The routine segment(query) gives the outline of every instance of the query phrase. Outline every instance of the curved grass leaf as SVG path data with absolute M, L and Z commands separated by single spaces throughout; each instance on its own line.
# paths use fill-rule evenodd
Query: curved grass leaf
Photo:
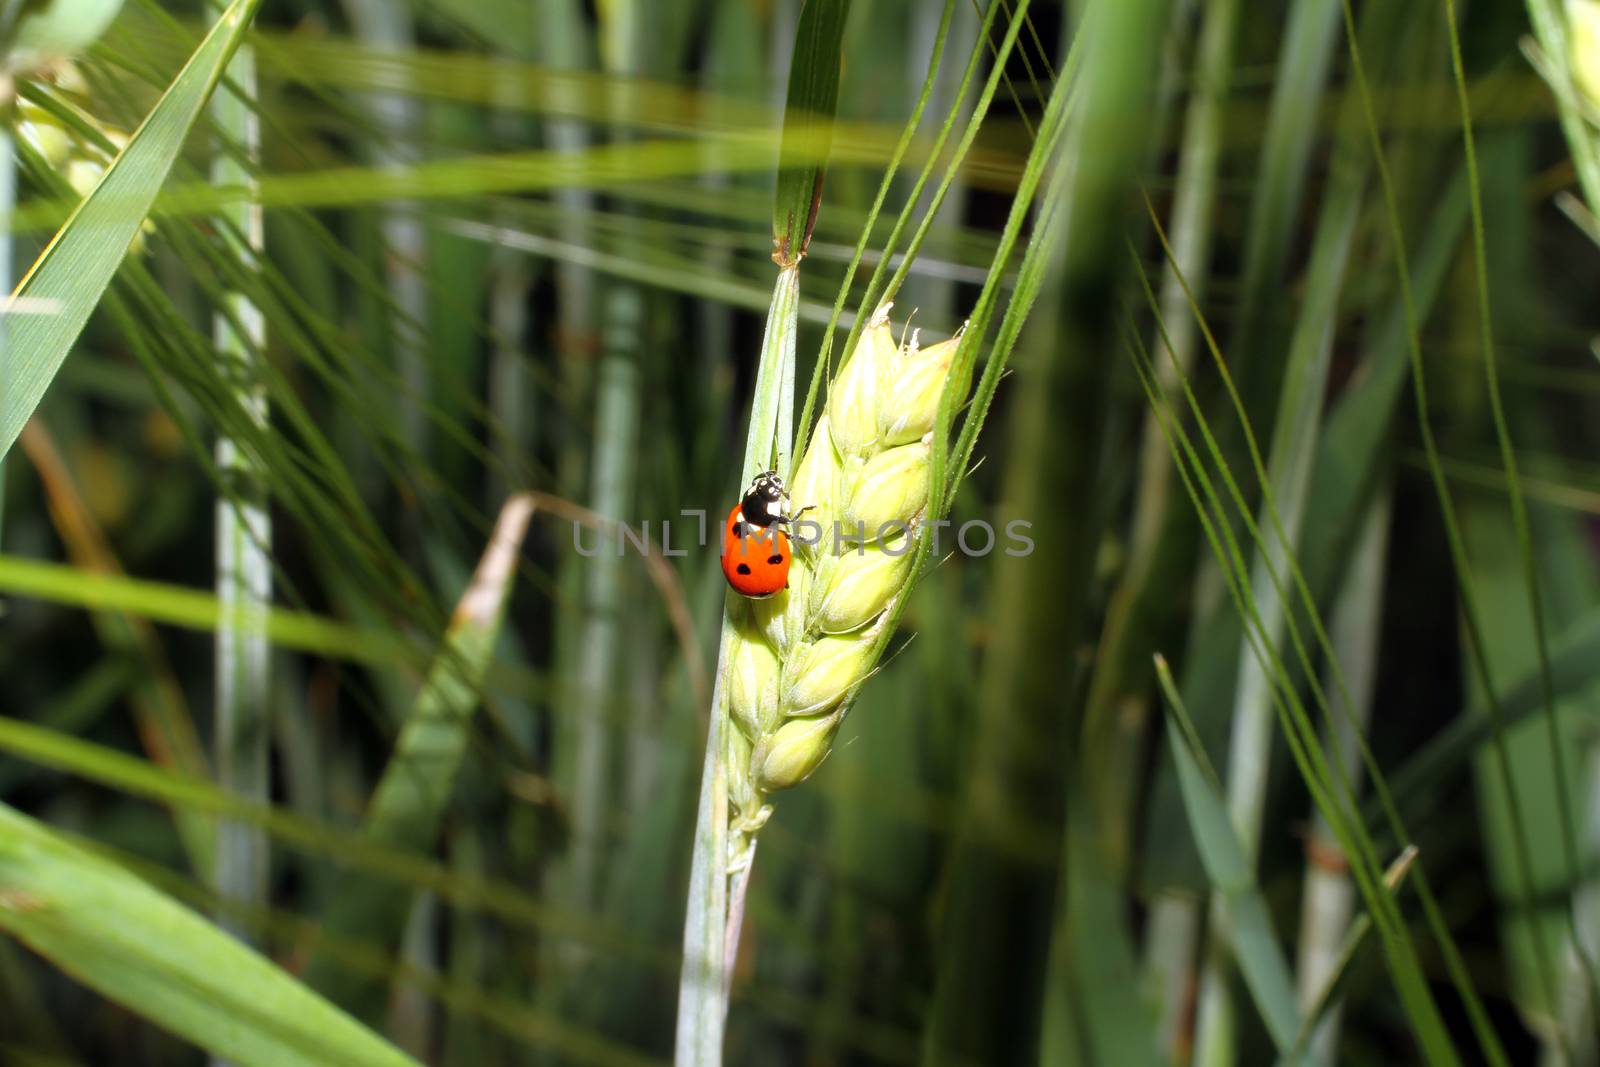
M 0 928 L 94 989 L 206 1049 L 245 1067 L 316 1067 L 333 1062 L 356 1067 L 406 1067 L 415 1063 L 261 956 L 120 867 L 63 840 L 46 827 L 6 806 L 0 806 Z
M 0 458 L 9 451 L 98 304 L 172 168 L 185 141 L 242 38 L 261 0 L 234 0 L 90 195 L 78 206 L 17 288 L 16 296 L 53 309 L 51 314 L 23 314 L 10 316 L 6 350 L 0 357 L 0 379 L 6 383 L 0 397 Z

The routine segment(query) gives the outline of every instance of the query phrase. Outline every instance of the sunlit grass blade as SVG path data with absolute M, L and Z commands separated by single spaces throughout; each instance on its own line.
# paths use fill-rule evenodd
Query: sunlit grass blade
M 381 665 L 403 662 L 410 652 L 407 643 L 390 632 L 358 629 L 318 616 L 276 608 L 248 610 L 225 606 L 214 594 L 151 581 L 90 572 L 64 565 L 0 554 L 0 590 L 15 596 L 34 598 L 93 609 L 114 610 L 185 628 L 212 631 L 224 626 L 263 629 L 274 644 L 334 658 Z
M 633 943 L 619 936 L 603 921 L 546 907 L 524 888 L 496 879 L 468 880 L 408 848 L 394 848 L 373 840 L 368 835 L 278 809 L 246 804 L 206 782 L 168 772 L 141 759 L 52 730 L 0 716 L 0 749 L 20 759 L 73 775 L 136 798 L 189 807 L 264 826 L 282 846 L 331 861 L 339 867 L 421 890 L 429 890 L 459 907 L 498 917 L 518 929 L 543 932 L 547 936 L 581 938 L 646 966 L 666 969 L 677 961 L 661 947 Z
M 237 0 L 227 9 L 96 188 L 73 213 L 19 285 L 15 295 L 49 304 L 52 314 L 9 315 L 4 367 L 0 374 L 7 384 L 0 398 L 0 458 L 5 455 L 32 414 L 113 277 L 127 249 L 138 232 L 194 126 L 261 0 Z
M 0 876 L 6 885 L 0 927 L 81 981 L 162 1026 L 235 1063 L 257 1067 L 319 1067 L 332 1061 L 357 1067 L 404 1067 L 415 1063 L 265 959 L 121 868 L 64 841 L 44 826 L 7 807 L 0 807 Z

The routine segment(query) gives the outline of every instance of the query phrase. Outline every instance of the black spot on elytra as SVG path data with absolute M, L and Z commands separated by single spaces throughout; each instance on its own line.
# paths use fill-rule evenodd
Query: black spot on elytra
M 745 522 L 739 522 L 734 525 L 733 531 L 736 538 L 742 539 L 749 535 L 750 527 Z
M 772 555 L 767 560 L 768 565 L 781 565 L 783 558 L 781 555 Z
M 751 575 L 751 568 L 746 564 L 741 563 L 736 567 L 737 573 L 744 575 Z

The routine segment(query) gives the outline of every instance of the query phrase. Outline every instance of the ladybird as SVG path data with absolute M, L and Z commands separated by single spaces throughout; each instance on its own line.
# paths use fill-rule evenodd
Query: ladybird
M 789 538 L 781 527 L 794 521 L 787 511 L 789 498 L 776 471 L 766 471 L 755 478 L 740 501 L 729 514 L 723 528 L 721 563 L 724 575 L 737 592 L 754 600 L 769 597 L 787 587 L 792 555 Z

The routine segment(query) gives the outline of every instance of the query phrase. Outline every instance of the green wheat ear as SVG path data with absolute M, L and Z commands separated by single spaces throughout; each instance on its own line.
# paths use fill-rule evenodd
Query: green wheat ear
M 897 343 L 886 303 L 875 313 L 837 377 L 790 486 L 792 500 L 823 533 L 813 544 L 797 543 L 788 588 L 768 600 L 741 602 L 734 611 L 735 636 L 727 657 L 723 681 L 734 729 L 729 735 L 729 783 L 736 851 L 770 816 L 769 795 L 805 780 L 824 760 L 859 687 L 873 671 L 889 638 L 889 612 L 912 576 L 915 529 L 927 510 L 931 471 L 932 431 L 959 337 L 921 348 L 916 333 Z

